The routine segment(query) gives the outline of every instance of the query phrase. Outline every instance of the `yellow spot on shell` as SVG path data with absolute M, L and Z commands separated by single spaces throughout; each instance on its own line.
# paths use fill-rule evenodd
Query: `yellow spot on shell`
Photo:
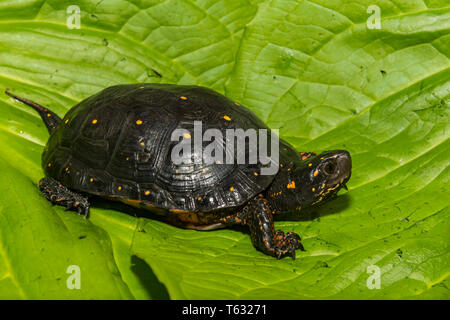
M 295 189 L 296 185 L 295 187 L 295 181 L 293 181 L 287 185 L 287 188 L 289 189 L 293 188 L 291 189 Z
M 65 123 L 66 125 L 69 121 L 67 118 L 65 121 Z
M 180 99 L 185 100 L 187 100 L 187 97 L 183 96 L 181 96 Z
M 150 196 L 150 191 L 148 190 L 146 190 L 144 194 L 148 196 L 149 194 Z
M 315 192 L 315 188 L 313 186 L 312 191 L 313 192 Z
M 255 174 L 253 175 L 258 176 L 258 173 L 256 172 L 253 173 Z
M 141 89 L 142 89 L 145 87 L 143 86 L 138 87 Z
M 118 190 L 121 191 L 122 190 L 122 186 L 118 186 Z
M 323 160 L 324 158 L 325 157 L 321 157 L 320 160 Z
M 47 117 L 51 117 L 51 114 L 49 113 L 48 112 Z
M 190 139 L 191 137 L 191 135 L 187 133 L 185 133 L 184 136 L 185 139 Z
M 93 182 L 95 180 L 92 178 L 90 178 L 90 182 Z
M 66 166 L 65 171 L 68 172 L 69 170 L 68 166 L 67 168 Z
M 318 170 L 314 171 L 313 175 L 316 177 L 318 175 L 318 171 L 316 171 Z
M 228 116 L 226 114 L 223 118 L 228 121 L 229 121 L 232 119 Z
M 129 157 L 126 157 L 127 162 L 129 159 Z
M 229 189 L 230 191 L 234 191 L 234 187 L 230 187 Z
M 136 123 L 138 125 L 140 125 L 144 122 L 141 120 L 137 120 Z
M 312 165 L 312 163 L 309 163 L 308 166 L 311 167 Z
M 50 167 L 51 167 L 52 164 L 50 163 L 49 162 L 47 166 Z
M 98 121 L 99 120 L 95 119 L 92 121 L 92 124 L 96 124 Z
M 198 197 L 197 200 L 200 201 L 202 200 L 202 197 Z
M 144 142 L 140 142 L 141 147 L 142 146 L 145 146 L 145 143 Z

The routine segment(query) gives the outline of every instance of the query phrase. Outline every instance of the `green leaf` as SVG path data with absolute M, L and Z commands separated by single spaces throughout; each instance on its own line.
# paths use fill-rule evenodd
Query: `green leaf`
M 276 228 L 300 233 L 306 252 L 297 251 L 297 259 L 274 259 L 254 249 L 246 229 L 230 229 L 207 232 L 180 229 L 154 219 L 152 212 L 142 213 L 115 203 L 94 202 L 89 221 L 49 204 L 39 193 L 37 183 L 43 175 L 39 158 L 49 135 L 35 111 L 0 94 L 0 298 L 8 298 L 219 299 L 449 299 L 450 252 L 448 242 L 450 209 L 448 205 L 450 150 L 449 134 L 450 50 L 450 9 L 446 1 L 384 1 L 378 3 L 381 14 L 381 29 L 369 29 L 367 25 L 369 0 L 355 2 L 314 0 L 308 1 L 217 1 L 213 0 L 79 1 L 81 29 L 69 29 L 66 24 L 70 1 L 29 1 L 6 1 L 0 4 L 0 89 L 11 88 L 13 92 L 42 104 L 62 115 L 74 104 L 109 85 L 122 83 L 155 82 L 203 85 L 214 89 L 247 106 L 301 152 L 340 148 L 346 149 L 352 154 L 353 168 L 348 191 L 322 206 L 284 215 L 276 223 Z M 69 265 L 78 265 L 81 270 L 81 290 L 67 289 Z M 370 289 L 373 269 L 380 270 L 380 289 Z

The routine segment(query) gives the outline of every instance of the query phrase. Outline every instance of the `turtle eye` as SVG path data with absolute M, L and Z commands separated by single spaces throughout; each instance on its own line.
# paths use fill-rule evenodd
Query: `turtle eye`
M 337 167 L 336 163 L 333 161 L 329 161 L 324 167 L 323 169 L 324 173 L 328 175 L 332 175 L 336 173 Z

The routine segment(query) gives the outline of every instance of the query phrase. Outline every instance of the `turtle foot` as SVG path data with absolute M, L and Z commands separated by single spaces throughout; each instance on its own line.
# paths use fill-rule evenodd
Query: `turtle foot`
M 273 248 L 275 256 L 279 259 L 286 255 L 290 255 L 295 261 L 295 250 L 298 249 L 305 251 L 303 246 L 300 241 L 302 240 L 299 235 L 293 232 L 284 233 L 284 232 L 278 229 L 275 233 L 273 240 Z
M 83 214 L 86 219 L 89 217 L 89 203 L 87 198 L 70 190 L 59 182 L 52 178 L 46 177 L 41 179 L 39 183 L 39 187 L 42 193 L 48 201 L 61 206 L 65 206 L 67 210 L 75 209 L 79 214 Z

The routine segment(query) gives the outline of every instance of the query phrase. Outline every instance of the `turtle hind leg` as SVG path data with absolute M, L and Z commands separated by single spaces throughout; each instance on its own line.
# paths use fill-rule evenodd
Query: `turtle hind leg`
M 255 247 L 261 251 L 269 255 L 274 256 L 279 260 L 282 256 L 289 255 L 295 260 L 295 249 L 305 250 L 300 242 L 300 237 L 295 233 L 291 232 L 285 233 L 280 230 L 274 231 L 273 216 L 267 200 L 261 196 L 257 196 L 240 212 L 236 216 L 224 219 L 224 222 L 230 224 L 241 224 L 248 225 L 250 232 L 252 242 Z
M 87 198 L 70 190 L 55 179 L 48 177 L 46 177 L 40 180 L 39 185 L 40 190 L 47 200 L 55 204 L 66 207 L 66 210 L 74 209 L 80 214 L 84 214 L 85 219 L 89 217 L 89 203 Z

